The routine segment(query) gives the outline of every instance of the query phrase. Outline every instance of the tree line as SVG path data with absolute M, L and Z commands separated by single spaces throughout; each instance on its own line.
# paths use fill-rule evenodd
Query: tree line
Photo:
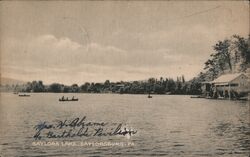
M 21 92 L 43 92 L 66 93 L 109 93 L 132 94 L 149 94 L 147 93 L 156 94 L 200 94 L 201 90 L 200 89 L 200 84 L 194 80 L 186 82 L 184 76 L 180 76 L 175 80 L 171 78 L 165 78 L 161 77 L 160 79 L 154 78 L 150 78 L 144 81 L 134 81 L 128 82 L 124 81 L 114 82 L 107 80 L 101 83 L 91 83 L 87 82 L 81 85 L 73 84 L 70 86 L 58 83 L 53 83 L 49 85 L 44 85 L 42 81 L 36 81 L 28 82 L 21 90 Z

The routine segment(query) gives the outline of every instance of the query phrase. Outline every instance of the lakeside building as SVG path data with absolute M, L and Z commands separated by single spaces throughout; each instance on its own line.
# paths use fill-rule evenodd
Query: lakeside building
M 202 83 L 202 87 L 203 95 L 208 98 L 221 98 L 236 99 L 243 96 L 248 93 L 250 92 L 250 84 L 249 79 L 246 74 L 242 73 L 236 73 L 234 74 L 228 74 L 222 75 L 216 79 L 210 82 L 204 82 Z

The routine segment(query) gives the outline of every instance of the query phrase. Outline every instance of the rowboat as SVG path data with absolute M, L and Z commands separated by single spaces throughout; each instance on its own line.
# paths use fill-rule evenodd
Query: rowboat
M 29 97 L 31 95 L 25 94 L 19 94 L 19 97 Z
M 76 98 L 72 97 L 72 99 L 68 99 L 68 97 L 66 98 L 64 98 L 64 96 L 61 98 L 59 98 L 59 101 L 78 101 L 78 98 Z

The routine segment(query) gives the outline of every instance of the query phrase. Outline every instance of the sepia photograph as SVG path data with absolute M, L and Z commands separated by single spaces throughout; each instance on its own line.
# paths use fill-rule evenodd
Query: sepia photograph
M 233 1 L 229 0 L 216 1 L 204 0 L 198 1 L 170 0 L 166 1 L 140 0 L 88 0 L 84 1 L 78 0 L 71 1 L 67 0 L 19 0 L 0 0 L 0 157 L 126 157 L 133 156 L 148 157 L 152 156 L 181 157 L 250 157 L 250 151 L 250 2 L 246 0 Z

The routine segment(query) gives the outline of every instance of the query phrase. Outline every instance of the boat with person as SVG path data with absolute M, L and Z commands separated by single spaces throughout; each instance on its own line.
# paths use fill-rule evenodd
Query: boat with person
M 59 101 L 78 101 L 78 98 L 74 98 L 74 95 L 70 100 L 67 96 L 65 99 L 64 95 L 62 98 L 59 98 Z
M 19 97 L 29 97 L 31 95 L 25 94 L 19 94 Z

